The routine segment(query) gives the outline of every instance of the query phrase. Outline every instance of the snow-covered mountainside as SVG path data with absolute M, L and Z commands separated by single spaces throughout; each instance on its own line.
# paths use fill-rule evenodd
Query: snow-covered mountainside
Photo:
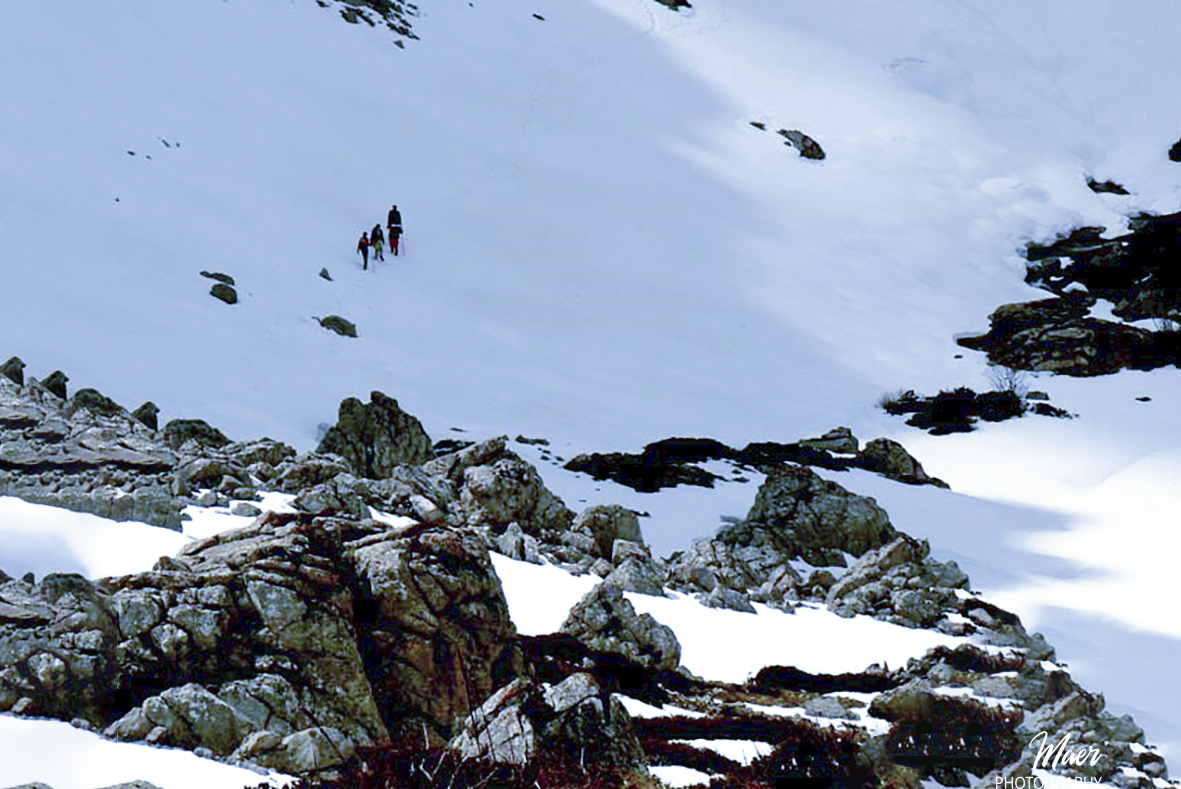
M 952 490 L 900 485 L 862 470 L 817 472 L 881 503 L 899 529 L 930 542 L 933 557 L 960 562 L 976 589 L 1049 637 L 1077 681 L 1135 719 L 1165 752 L 1181 753 L 1181 685 L 1172 668 L 1181 652 L 1170 536 L 1179 523 L 1176 368 L 1095 378 L 1030 377 L 1072 420 L 1030 416 L 951 436 L 927 436 L 876 407 L 886 392 L 990 385 L 984 356 L 956 346 L 956 335 L 983 332 L 996 306 L 1045 296 L 1025 283 L 1024 246 L 1088 224 L 1123 233 L 1130 214 L 1181 209 L 1181 167 L 1166 156 L 1181 130 L 1171 79 L 1181 65 L 1172 37 L 1181 11 L 1167 4 L 1099 2 L 1071 8 L 1014 2 L 765 4 L 746 0 L 702 0 L 678 11 L 651 0 L 432 2 L 400 7 L 393 28 L 341 19 L 342 4 L 296 0 L 88 3 L 68 1 L 6 7 L 0 37 L 0 239 L 3 262 L 0 352 L 25 359 L 29 378 L 68 373 L 70 394 L 89 386 L 131 408 L 151 398 L 165 421 L 200 416 L 236 440 L 268 435 L 302 451 L 314 449 L 342 399 L 380 389 L 422 420 L 431 438 L 545 437 L 550 444 L 513 444 L 571 509 L 616 502 L 643 513 L 644 538 L 661 557 L 748 513 L 763 477 L 649 494 L 563 471 L 560 464 L 583 452 L 633 452 L 666 436 L 708 436 L 732 446 L 817 436 L 838 425 L 899 441 Z M 152 566 L 98 564 L 51 548 L 57 514 L 45 526 L 14 518 L 0 547 L 0 570 L 114 575 Z M 406 220 L 403 253 L 363 269 L 353 247 L 395 202 Z M 801 130 L 825 150 L 823 161 L 800 157 L 776 130 Z M 215 300 L 202 270 L 232 276 L 238 303 Z M 317 320 L 335 314 L 356 324 L 356 339 L 329 332 Z M 1119 181 L 1130 195 L 1092 192 L 1086 178 Z

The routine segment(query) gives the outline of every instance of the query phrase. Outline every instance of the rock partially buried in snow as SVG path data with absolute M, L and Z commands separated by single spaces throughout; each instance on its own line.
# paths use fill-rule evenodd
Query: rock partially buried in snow
M 219 300 L 227 304 L 232 305 L 238 303 L 238 296 L 236 290 L 231 286 L 220 282 L 212 286 L 210 291 L 210 295 Z
M 348 320 L 340 316 L 334 315 L 330 315 L 324 318 L 315 318 L 321 326 L 343 336 L 354 338 L 358 336 L 355 324 Z

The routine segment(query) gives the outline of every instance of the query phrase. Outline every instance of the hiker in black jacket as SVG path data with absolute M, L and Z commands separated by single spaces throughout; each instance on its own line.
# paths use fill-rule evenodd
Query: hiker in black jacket
M 384 238 L 380 223 L 375 225 L 370 234 L 370 241 L 374 251 L 374 256 L 375 262 L 379 260 L 384 260 L 383 251 Z

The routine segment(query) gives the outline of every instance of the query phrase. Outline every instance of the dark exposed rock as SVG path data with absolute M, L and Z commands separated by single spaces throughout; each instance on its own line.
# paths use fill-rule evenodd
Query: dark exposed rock
M 899 443 L 889 439 L 881 438 L 870 441 L 858 456 L 858 464 L 861 468 L 879 473 L 887 477 L 912 484 L 930 484 L 946 488 L 947 484 L 926 474 L 921 464 Z
M 93 388 L 85 388 L 76 392 L 72 400 L 72 409 L 85 408 L 98 415 L 105 416 L 115 416 L 124 412 L 122 407 Z
M 200 271 L 200 275 L 206 278 L 211 279 L 229 286 L 235 286 L 235 281 L 232 276 L 218 272 Z
M 332 315 L 323 318 L 316 318 L 322 327 L 330 330 L 342 336 L 354 338 L 358 336 L 355 324 L 340 316 Z
M 158 418 L 159 409 L 153 402 L 148 401 L 132 412 L 132 416 L 147 427 L 154 431 L 158 429 Z
M 328 281 L 334 281 L 326 267 L 320 270 L 319 275 L 322 278 Z
M 220 282 L 212 286 L 210 293 L 211 296 L 228 304 L 232 305 L 238 303 L 238 296 L 236 290 L 229 285 Z
M 189 441 L 193 441 L 202 446 L 214 448 L 220 448 L 230 443 L 229 439 L 219 430 L 211 426 L 203 420 L 197 419 L 176 419 L 168 422 L 164 428 L 164 439 L 167 445 L 174 450 L 178 450 Z
M 577 455 L 563 466 L 568 470 L 587 473 L 597 480 L 610 479 L 641 492 L 654 492 L 662 488 L 684 484 L 712 488 L 717 476 L 695 466 L 676 461 L 671 462 L 658 455 L 631 455 L 623 453 L 593 453 Z
M 959 345 L 987 352 L 991 361 L 1014 369 L 1052 372 L 1075 376 L 1106 375 L 1126 368 L 1152 369 L 1174 363 L 1178 355 L 1171 336 L 1163 331 L 1160 339 L 1147 330 L 1087 316 L 1092 298 L 1073 296 L 999 307 L 990 317 L 991 328 L 987 335 L 958 339 Z
M 657 0 L 655 1 L 675 11 L 678 11 L 683 8 L 690 8 L 691 4 L 686 0 Z
M 680 661 L 680 645 L 671 629 L 661 624 L 648 614 L 637 615 L 633 606 L 623 595 L 619 589 L 606 583 L 600 583 L 573 607 L 560 631 L 572 635 L 591 649 L 617 653 L 647 667 L 669 670 L 677 669 Z
M 59 370 L 53 372 L 45 379 L 40 383 L 45 389 L 63 400 L 68 399 L 67 388 L 67 383 L 69 379 L 64 373 Z
M 798 150 L 801 157 L 816 160 L 822 160 L 827 156 L 821 147 L 814 139 L 800 131 L 780 129 L 777 133 L 786 138 L 786 144 Z
M 372 391 L 369 404 L 364 404 L 356 398 L 347 398 L 340 404 L 337 423 L 329 429 L 317 448 L 318 452 L 335 454 L 345 459 L 357 476 L 377 479 L 388 478 L 396 466 L 421 464 L 432 458 L 431 441 L 418 419 L 402 411 L 395 400 L 378 391 Z
M 1100 193 L 1107 193 L 1125 196 L 1130 193 L 1123 186 L 1110 180 L 1100 182 L 1089 176 L 1087 178 L 1087 185 L 1093 192 Z
M 24 386 L 24 376 L 23 371 L 26 364 L 18 357 L 12 357 L 0 367 L 0 375 L 3 375 L 18 386 Z
M 1103 227 L 1081 227 L 1049 244 L 1028 244 L 1026 282 L 1059 295 L 1060 299 L 1002 306 L 991 317 L 989 334 L 961 339 L 960 345 L 987 352 L 991 361 L 1019 369 L 1043 370 L 1077 376 L 1102 375 L 1126 368 L 1147 370 L 1175 363 L 1181 356 L 1181 334 L 1175 321 L 1181 314 L 1181 271 L 1175 264 L 1181 249 L 1181 213 L 1163 215 L 1140 214 L 1129 219 L 1129 233 L 1113 238 L 1103 238 Z M 1155 332 L 1086 315 L 1096 298 L 1112 302 L 1112 313 L 1125 321 L 1152 319 L 1158 323 Z
M 1169 149 L 1168 156 L 1171 161 L 1177 162 L 1181 162 L 1181 140 L 1179 140 Z

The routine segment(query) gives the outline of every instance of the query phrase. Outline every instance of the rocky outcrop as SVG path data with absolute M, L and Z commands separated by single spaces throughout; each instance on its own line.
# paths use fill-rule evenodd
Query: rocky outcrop
M 910 484 L 929 484 L 946 487 L 945 483 L 921 473 L 921 465 L 900 445 L 887 439 L 876 439 L 861 450 L 859 441 L 848 427 L 837 427 L 816 438 L 807 438 L 791 443 L 765 441 L 749 443 L 740 450 L 708 438 L 669 438 L 647 445 L 641 453 L 595 453 L 578 455 L 564 465 L 567 470 L 586 473 L 599 480 L 609 479 L 642 492 L 654 492 L 663 488 L 690 485 L 709 487 L 726 482 L 723 478 L 695 464 L 711 460 L 727 460 L 740 468 L 753 467 L 765 471 L 772 466 L 787 463 L 837 470 L 861 468 Z
M 675 670 L 680 664 L 680 645 L 671 629 L 659 623 L 649 614 L 637 615 L 633 606 L 623 595 L 619 589 L 607 583 L 600 583 L 573 607 L 560 631 L 572 635 L 589 648 L 599 651 L 620 654 L 643 666 L 666 670 Z
M 898 442 L 884 438 L 879 438 L 870 441 L 858 455 L 860 467 L 909 484 L 929 484 L 945 488 L 949 486 L 943 481 L 929 476 L 918 461 Z
M 1175 262 L 1181 247 L 1181 213 L 1163 215 L 1140 214 L 1129 218 L 1130 233 L 1104 239 L 1102 227 L 1081 227 L 1047 245 L 1028 244 L 1026 282 L 1056 294 L 1059 298 L 1004 306 L 992 313 L 988 334 L 959 340 L 961 345 L 988 353 L 991 361 L 1018 369 L 1041 370 L 1076 376 L 1105 375 L 1125 368 L 1146 370 L 1177 363 L 1181 356 L 1181 337 L 1176 322 L 1181 313 L 1181 292 Z M 1148 319 L 1157 322 L 1154 331 L 1088 316 L 1089 309 L 1099 298 L 1112 303 L 1112 313 L 1127 322 Z
M 7 377 L 0 377 L 0 494 L 118 520 L 136 520 L 179 529 L 180 513 L 172 488 L 172 470 L 176 457 L 145 425 L 93 389 L 81 389 L 73 400 L 62 400 L 33 379 L 23 387 Z
M 992 362 L 1019 370 L 1052 372 L 1074 376 L 1089 376 L 1110 374 L 1126 368 L 1151 369 L 1174 363 L 1177 357 L 1171 335 L 1157 337 L 1148 330 L 1087 316 L 1094 301 L 1093 297 L 1068 294 L 1064 297 L 999 307 L 990 317 L 990 331 L 984 335 L 957 339 L 958 344 L 968 348 L 985 351 Z
M 162 560 L 154 571 L 92 583 L 78 576 L 50 575 L 37 584 L 7 579 L 0 587 L 0 709 L 22 704 L 28 713 L 68 719 L 82 718 L 114 737 L 209 750 L 290 772 L 342 761 L 355 747 L 376 745 L 411 730 L 420 738 L 424 725 L 440 739 L 519 669 L 506 604 L 480 535 L 470 531 L 423 527 L 395 530 L 376 522 L 268 514 L 251 526 L 191 544 L 174 559 Z
M 498 534 L 511 523 L 517 523 L 525 533 L 540 539 L 551 539 L 568 530 L 573 516 L 561 501 L 546 489 L 536 469 L 506 447 L 507 437 L 502 436 L 466 448 L 423 464 L 422 471 L 438 489 L 446 491 L 445 497 L 449 500 L 448 511 L 457 519 L 470 526 L 487 528 Z
M 800 558 L 815 566 L 844 566 L 846 553 L 859 556 L 890 541 L 895 533 L 886 513 L 873 499 L 853 494 L 839 485 L 823 479 L 808 468 L 784 466 L 771 470 L 760 488 L 745 521 L 722 530 L 716 538 L 735 546 L 762 552 L 764 556 L 760 574 L 769 576 L 773 566 L 765 560 L 773 558 L 778 565 L 786 558 Z
M 337 423 L 329 429 L 316 450 L 321 453 L 338 455 L 346 460 L 355 475 L 372 479 L 388 478 L 397 466 L 421 464 L 433 457 L 430 439 L 418 419 L 401 410 L 396 400 L 374 390 L 367 405 L 354 398 L 347 398 L 340 404 Z
M 450 746 L 464 758 L 482 759 L 496 763 L 525 764 L 544 751 L 574 762 L 591 760 L 598 764 L 637 770 L 646 766 L 643 748 L 621 703 L 589 673 L 575 673 L 556 685 L 540 685 L 525 679 L 517 679 L 493 695 L 465 721 Z
M 955 590 L 967 588 L 968 578 L 954 562 L 939 563 L 929 557 L 929 545 L 903 534 L 887 545 L 867 553 L 830 588 L 827 595 L 828 608 L 842 616 L 869 615 L 909 627 L 932 627 L 948 613 L 958 611 L 958 600 Z

